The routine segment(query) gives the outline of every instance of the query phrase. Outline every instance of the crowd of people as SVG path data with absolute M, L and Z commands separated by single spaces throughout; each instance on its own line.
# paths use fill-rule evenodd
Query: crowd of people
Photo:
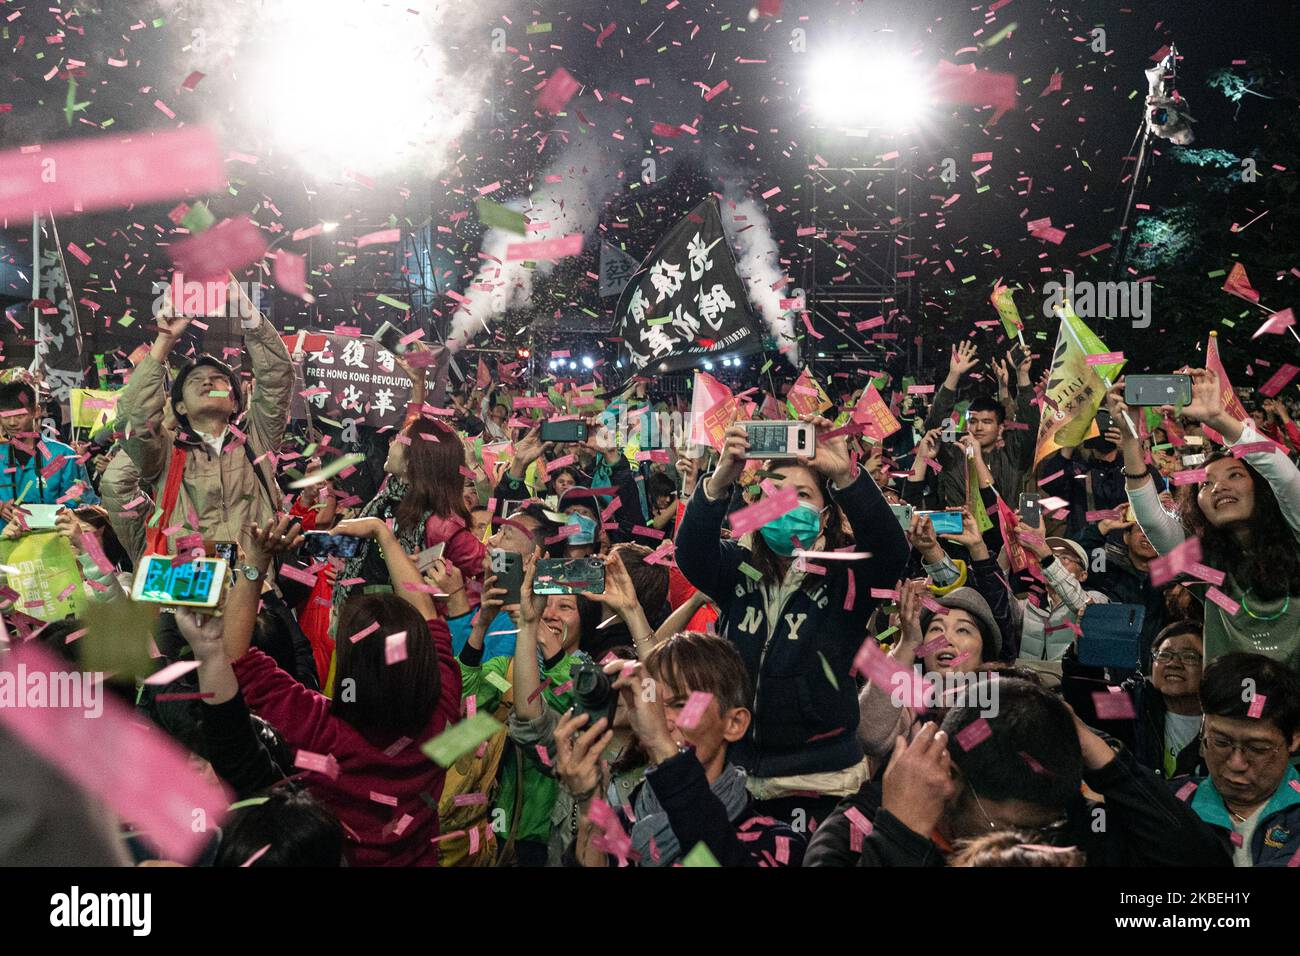
M 189 319 L 161 314 L 152 346 L 129 371 L 109 426 L 83 440 L 49 422 L 41 381 L 12 369 L 0 389 L 2 536 L 57 535 L 76 558 L 86 611 L 57 621 L 11 587 L 4 588 L 4 656 L 38 644 L 72 670 L 86 669 L 86 621 L 129 599 L 148 555 L 183 563 L 197 546 L 233 545 L 218 606 L 164 608 L 148 636 L 153 671 L 194 662 L 170 683 L 144 682 L 149 674 L 108 674 L 106 685 L 228 789 L 233 804 L 195 860 L 168 860 L 147 828 L 104 813 L 99 793 L 75 807 L 49 798 L 49 769 L 1 726 L 0 863 L 388 866 L 1300 866 L 1300 433 L 1292 398 L 1248 399 L 1246 420 L 1228 412 L 1215 371 L 1191 368 L 1192 401 L 1145 415 L 1114 381 L 1085 441 L 1036 461 L 1046 362 L 1025 348 L 961 338 L 931 398 L 881 382 L 903 427 L 878 441 L 853 424 L 866 382 L 831 378 L 829 406 L 795 417 L 818 436 L 813 455 L 769 458 L 752 450 L 744 419 L 770 417 L 786 394 L 749 394 L 713 448 L 677 433 L 642 448 L 645 432 L 610 428 L 594 407 L 630 421 L 690 407 L 644 378 L 613 386 L 501 377 L 485 388 L 467 379 L 439 409 L 428 404 L 420 345 L 397 359 L 413 383 L 403 426 L 367 435 L 384 473 L 330 467 L 348 448 L 290 418 L 294 363 L 278 332 L 257 314 L 243 323 L 245 370 L 184 346 Z M 589 427 L 573 442 L 544 441 L 543 423 L 579 420 Z M 305 536 L 328 531 L 334 552 L 309 554 Z M 33 520 L 31 505 L 61 505 L 52 527 Z

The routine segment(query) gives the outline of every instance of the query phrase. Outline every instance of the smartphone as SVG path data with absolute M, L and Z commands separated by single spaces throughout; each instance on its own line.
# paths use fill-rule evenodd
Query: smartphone
M 960 510 L 942 510 L 938 511 L 922 511 L 917 513 L 930 519 L 936 535 L 949 534 L 960 534 L 963 529 L 963 518 Z
M 66 506 L 58 504 L 45 504 L 33 503 L 20 505 L 27 514 L 23 517 L 27 527 L 31 531 L 55 529 L 55 516 Z
M 742 421 L 750 445 L 749 458 L 792 459 L 799 457 L 812 457 L 815 453 L 815 430 L 811 424 L 799 422 L 773 421 Z
M 533 583 L 533 594 L 559 594 L 604 593 L 605 573 L 603 561 L 599 558 L 590 557 L 575 559 L 540 559 L 537 563 Z
M 515 500 L 506 500 L 501 502 L 501 519 L 508 519 L 518 511 L 522 510 L 527 506 L 525 498 Z
M 237 545 L 232 542 L 204 542 L 205 556 L 212 558 L 220 558 L 226 561 L 228 566 L 233 567 L 237 562 Z
M 523 565 L 522 556 L 517 553 L 500 549 L 491 549 L 490 554 L 492 574 L 497 578 L 496 586 L 505 588 L 507 592 L 503 602 L 508 605 L 519 603 L 523 576 Z
M 1117 427 L 1113 418 L 1107 409 L 1103 408 L 1098 410 L 1095 420 L 1101 438 L 1105 438 L 1106 432 L 1112 428 Z
M 567 420 L 563 421 L 546 421 L 541 424 L 540 439 L 544 442 L 576 442 L 585 441 L 588 436 L 588 423 L 578 420 Z
M 914 508 L 911 504 L 890 504 L 889 507 L 902 528 L 906 531 L 910 529 Z
M 1191 402 L 1192 394 L 1191 376 L 1184 374 L 1172 374 L 1168 375 L 1130 375 L 1125 377 L 1125 402 L 1131 406 L 1153 406 L 1168 405 L 1185 406 Z
M 355 556 L 359 551 L 362 539 L 354 536 L 332 534 L 322 531 L 312 531 L 304 534 L 304 540 L 301 548 L 303 553 L 313 558 L 325 558 L 334 556 L 348 558 Z
M 1031 528 L 1037 528 L 1041 520 L 1042 513 L 1040 501 L 1042 496 L 1038 493 L 1024 492 L 1019 496 L 1019 514 L 1022 521 Z
M 446 546 L 446 542 L 441 542 L 421 551 L 414 556 L 414 560 L 418 570 L 422 573 L 436 561 L 442 558 Z
M 225 559 L 199 558 L 173 566 L 171 555 L 148 555 L 142 559 L 144 565 L 136 570 L 131 596 L 136 601 L 176 606 L 210 608 L 218 606 L 227 571 Z
M 409 346 L 402 344 L 401 340 L 406 334 L 400 329 L 385 320 L 372 337 L 379 346 L 394 354 L 402 354 L 408 350 Z

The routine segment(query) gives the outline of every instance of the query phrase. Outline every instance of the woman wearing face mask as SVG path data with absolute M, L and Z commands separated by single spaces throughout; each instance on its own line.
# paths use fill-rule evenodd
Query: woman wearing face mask
M 466 580 L 481 579 L 485 546 L 470 533 L 471 519 L 463 498 L 463 479 L 460 469 L 465 466 L 465 448 L 456 432 L 439 421 L 419 416 L 394 437 L 383 469 L 388 476 L 376 495 L 362 508 L 359 519 L 375 517 L 392 524 L 403 550 L 410 556 L 445 541 L 444 558 L 458 567 Z M 365 585 L 388 583 L 388 576 L 377 546 L 372 540 L 363 540 L 356 556 L 347 559 L 337 578 L 333 596 L 334 621 L 356 586 L 345 581 L 361 579 Z M 347 520 L 336 528 L 337 533 L 346 533 Z M 470 603 L 477 603 L 477 594 L 473 594 Z
M 797 507 L 736 542 L 721 539 L 732 490 L 750 451 L 745 429 L 737 424 L 727 430 L 718 469 L 699 486 L 687 507 L 676 537 L 676 562 L 688 581 L 719 604 L 719 631 L 739 648 L 754 685 L 751 728 L 736 748 L 734 759 L 750 773 L 750 787 L 763 813 L 790 821 L 796 816 L 825 818 L 840 797 L 856 792 L 867 777 L 866 761 L 856 735 L 859 711 L 851 664 L 865 636 L 865 624 L 879 602 L 871 590 L 892 588 L 906 563 L 909 545 L 878 487 L 851 459 L 844 437 L 818 438 L 815 457 L 769 463 L 772 487 L 796 489 Z M 866 558 L 797 562 L 793 544 L 811 552 L 847 550 L 870 553 Z M 831 429 L 828 419 L 804 415 L 821 436 Z M 842 532 L 842 513 L 853 530 L 851 542 Z
M 1237 421 L 1223 410 L 1218 376 L 1210 370 L 1192 369 L 1193 399 L 1183 410 L 1184 416 L 1220 433 L 1231 451 L 1212 453 L 1204 468 L 1205 478 L 1197 484 L 1183 486 L 1178 516 L 1166 512 L 1160 505 L 1155 486 L 1146 473 L 1140 443 L 1126 425 L 1123 446 L 1128 495 L 1138 523 L 1160 555 L 1167 554 L 1191 536 L 1199 539 L 1202 555 L 1198 563 L 1225 574 L 1225 580 L 1215 588 L 1200 580 L 1186 586 L 1205 603 L 1204 652 L 1206 665 L 1228 652 L 1239 651 L 1261 654 L 1295 668 L 1300 666 L 1300 471 L 1291 460 L 1258 432 L 1250 421 Z M 1133 419 L 1123 399 L 1123 380 L 1113 387 L 1107 399 L 1117 420 Z

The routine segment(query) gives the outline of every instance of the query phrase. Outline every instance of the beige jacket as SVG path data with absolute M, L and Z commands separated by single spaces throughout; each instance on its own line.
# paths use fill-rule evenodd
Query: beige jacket
M 183 525 L 187 531 L 198 530 L 206 541 L 235 541 L 247 548 L 247 528 L 253 523 L 266 524 L 279 504 L 274 465 L 266 457 L 255 467 L 230 432 L 219 455 L 202 441 L 185 443 L 184 477 L 170 523 Z M 123 447 L 138 471 L 142 488 L 161 507 L 174 441 L 161 426 L 168 390 L 164 366 L 147 354 L 133 372 L 118 403 L 119 415 L 128 422 Z M 256 328 L 245 332 L 244 345 L 251 362 L 255 383 L 244 422 L 239 427 L 246 433 L 253 460 L 279 449 L 285 431 L 293 384 L 293 368 L 285 345 L 271 324 L 263 319 Z M 174 536 L 167 542 L 167 552 L 173 552 Z M 261 468 L 265 485 L 253 468 Z M 190 515 L 197 516 L 197 530 Z

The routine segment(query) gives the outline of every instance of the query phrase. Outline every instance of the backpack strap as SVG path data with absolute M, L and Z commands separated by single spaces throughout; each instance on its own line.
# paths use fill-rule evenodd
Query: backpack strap
M 169 526 L 172 514 L 178 500 L 185 465 L 186 449 L 174 444 L 171 456 L 162 498 L 160 515 L 157 524 L 147 532 L 145 554 L 166 554 L 164 529 Z

